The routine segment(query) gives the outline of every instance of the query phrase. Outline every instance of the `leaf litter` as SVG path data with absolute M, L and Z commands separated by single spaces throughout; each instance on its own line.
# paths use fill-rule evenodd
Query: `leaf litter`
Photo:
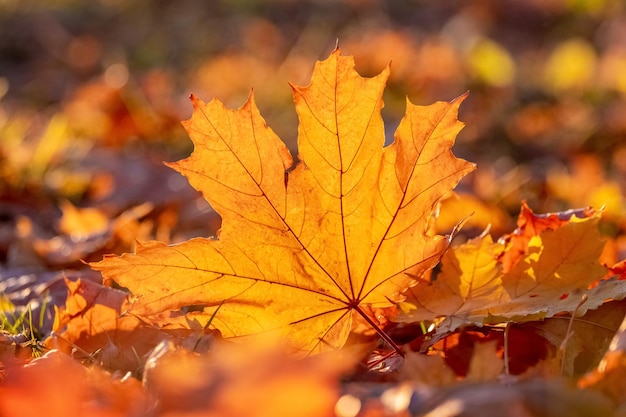
M 619 318 L 602 326 L 616 337 L 605 355 L 575 369 L 581 377 L 578 389 L 562 380 L 563 363 L 576 368 L 576 350 L 582 352 L 580 337 L 565 356 L 575 323 L 594 322 L 594 309 L 624 310 L 618 300 L 625 296 L 624 285 L 599 259 L 604 246 L 597 231 L 601 213 L 590 210 L 538 216 L 523 205 L 518 230 L 495 243 L 486 233 L 463 244 L 448 247 L 452 236 L 437 233 L 436 219 L 439 203 L 474 166 L 453 156 L 450 150 L 462 125 L 455 116 L 463 98 L 419 107 L 407 101 L 407 114 L 398 127 L 393 143 L 385 147 L 381 109 L 388 68 L 373 78 L 363 78 L 354 71 L 354 60 L 335 50 L 328 59 L 317 63 L 310 86 L 293 88 L 299 120 L 299 161 L 294 165 L 291 154 L 260 116 L 252 94 L 242 109 L 229 111 L 216 99 L 207 104 L 192 96 L 194 115 L 184 124 L 195 146 L 190 158 L 168 165 L 182 173 L 222 217 L 217 238 L 198 238 L 172 245 L 157 241 L 138 242 L 135 254 L 111 255 L 90 265 L 104 276 L 104 285 L 88 280 L 66 281 L 70 291 L 65 306 L 57 306 L 53 333 L 46 343 L 51 351 L 26 365 L 4 358 L 5 377 L 0 387 L 0 409 L 4 414 L 31 413 L 37 405 L 27 405 L 27 380 L 40 392 L 48 414 L 86 413 L 93 415 L 393 415 L 612 415 L 624 401 L 615 385 L 606 383 L 620 370 L 623 330 L 615 328 Z M 510 342 L 516 339 L 536 342 L 540 352 L 523 352 Z M 569 322 L 565 332 L 540 326 L 549 319 Z M 60 390 L 70 389 L 77 401 L 59 402 Z M 266 338 L 280 340 L 279 347 L 267 348 Z M 376 366 L 364 367 L 370 357 L 380 357 Z M 240 402 L 254 391 L 254 402 Z M 518 361 L 513 374 L 510 361 Z

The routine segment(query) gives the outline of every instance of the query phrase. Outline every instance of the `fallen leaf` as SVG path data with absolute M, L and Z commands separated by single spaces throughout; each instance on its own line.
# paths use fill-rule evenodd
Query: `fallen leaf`
M 175 317 L 170 317 L 168 326 L 161 326 L 141 319 L 128 313 L 127 293 L 89 281 L 79 279 L 75 281 L 66 281 L 68 288 L 68 296 L 64 307 L 57 307 L 53 335 L 45 341 L 47 347 L 69 354 L 73 352 L 73 356 L 88 363 L 96 363 L 107 369 L 136 372 L 141 369 L 152 350 L 163 341 L 171 341 L 192 351 L 198 348 L 203 350 L 212 337 L 211 332 L 206 332 L 190 317 L 181 325 Z
M 612 275 L 617 275 L 621 280 L 625 280 L 626 278 L 626 259 L 625 259 L 616 263 L 612 266 L 609 269 L 609 274 Z
M 101 234 L 107 231 L 109 227 L 109 219 L 101 210 L 92 207 L 82 208 L 78 208 L 68 201 L 62 201 L 60 205 L 63 215 L 59 221 L 58 228 L 60 232 L 69 236 L 74 240 L 78 240 L 96 234 Z
M 191 157 L 170 165 L 185 175 L 223 218 L 218 239 L 197 238 L 171 247 L 155 241 L 138 244 L 136 253 L 107 258 L 91 266 L 102 272 L 106 282 L 116 281 L 134 294 L 133 314 L 148 316 L 189 306 L 201 306 L 207 321 L 220 306 L 211 323 L 228 338 L 273 330 L 284 332 L 294 348 L 306 354 L 342 347 L 349 334 L 354 312 L 371 321 L 361 306 L 386 307 L 403 299 L 401 293 L 437 263 L 448 244 L 447 237 L 426 233 L 436 204 L 474 165 L 454 157 L 450 149 L 462 125 L 455 115 L 464 96 L 449 103 L 441 101 L 429 106 L 417 106 L 407 101 L 407 111 L 396 132 L 394 143 L 384 148 L 384 128 L 381 115 L 382 95 L 389 72 L 388 67 L 374 78 L 363 78 L 355 71 L 353 57 L 343 57 L 338 49 L 326 60 L 317 63 L 310 86 L 293 88 L 299 121 L 299 161 L 295 166 L 287 148 L 265 123 L 252 97 L 237 111 L 228 110 L 216 99 L 207 104 L 192 96 L 194 114 L 184 125 L 196 146 Z
M 570 220 L 564 224 L 556 217 L 551 220 L 559 224 L 554 228 L 541 226 L 539 232 L 528 238 L 524 254 L 508 270 L 501 262 L 507 247 L 506 243 L 492 241 L 489 235 L 482 236 L 450 249 L 443 257 L 441 273 L 432 281 L 423 280 L 410 290 L 409 297 L 402 306 L 405 311 L 393 319 L 401 322 L 438 321 L 438 332 L 452 331 L 460 326 L 474 324 L 478 325 L 499 323 L 512 321 L 519 322 L 542 319 L 563 312 L 582 314 L 601 305 L 606 300 L 623 298 L 626 284 L 617 280 L 604 280 L 591 290 L 587 288 L 604 276 L 607 270 L 598 262 L 603 246 L 597 231 L 599 214 L 595 213 L 590 217 L 581 219 L 573 216 L 573 211 Z
M 12 253 L 16 253 L 18 258 L 12 262 L 27 265 L 37 262 L 50 266 L 70 268 L 77 268 L 84 267 L 84 260 L 97 259 L 103 253 L 121 249 L 119 253 L 134 248 L 135 239 L 149 236 L 149 232 L 152 227 L 149 223 L 139 221 L 153 210 L 152 204 L 146 203 L 133 207 L 121 213 L 115 219 L 108 219 L 102 211 L 94 208 L 84 208 L 78 209 L 68 202 L 62 205 L 63 215 L 58 222 L 57 230 L 61 233 L 53 236 L 39 229 L 33 219 L 26 217 L 20 217 L 18 221 L 19 232 L 14 247 L 10 248 Z
M 504 363 L 508 375 L 522 375 L 539 366 L 543 366 L 543 362 L 552 358 L 555 354 L 556 349 L 546 340 L 531 329 L 515 325 L 510 325 L 505 339 L 505 329 L 498 327 L 467 327 L 448 336 L 427 347 L 430 353 L 439 353 L 444 357 L 447 365 L 460 377 L 467 377 L 472 371 L 472 362 L 483 360 L 489 348 L 477 346 L 494 342 L 496 350 L 492 353 L 492 361 L 487 365 L 491 368 L 491 376 L 495 376 L 495 369 L 500 367 Z M 477 349 L 483 349 L 478 356 L 475 355 Z M 479 379 L 475 374 L 481 370 L 476 369 L 473 378 Z M 508 352 L 505 363 L 504 350 Z
M 425 401 L 416 402 L 415 406 L 409 409 L 411 415 L 434 417 L 444 416 L 449 417 L 455 416 L 472 417 L 548 417 L 557 416 L 582 417 L 613 416 L 613 407 L 607 399 L 598 393 L 575 389 L 563 381 L 546 379 L 537 379 L 513 385 L 503 384 L 499 382 L 468 384 L 456 386 L 432 398 L 427 397 Z
M 504 360 L 497 355 L 498 342 L 497 339 L 483 343 L 476 343 L 474 346 L 474 350 L 470 361 L 468 373 L 466 379 L 473 382 L 481 382 L 494 381 L 501 375 L 505 368 Z
M 626 408 L 626 383 L 624 379 L 624 372 L 626 372 L 626 317 L 622 322 L 617 332 L 614 336 L 608 348 L 598 366 L 578 381 L 578 387 L 587 389 L 603 393 L 618 405 L 622 411 Z
M 482 231 L 488 229 L 493 234 L 503 233 L 511 228 L 511 221 L 507 213 L 501 208 L 492 203 L 490 204 L 483 201 L 479 198 L 469 193 L 457 193 L 455 192 L 442 200 L 441 205 L 440 213 L 436 220 L 437 229 L 441 232 L 454 230 L 457 226 L 459 219 L 467 217 L 462 230 L 458 233 L 468 235 L 474 231 Z
M 143 382 L 146 389 L 158 402 L 155 408 L 155 415 L 164 416 L 224 416 L 235 417 L 256 416 L 261 417 L 284 416 L 332 416 L 335 403 L 339 396 L 339 383 L 341 375 L 354 366 L 354 359 L 341 353 L 333 352 L 297 360 L 291 358 L 273 342 L 247 346 L 223 342 L 215 345 L 210 354 L 199 355 L 168 345 L 160 346 L 146 366 Z
M 145 416 L 150 412 L 149 399 L 138 381 L 132 378 L 116 379 L 98 367 L 86 368 L 65 354 L 53 350 L 25 366 L 9 365 L 7 370 L 8 378 L 0 384 L 0 416 L 26 416 L 45 415 L 51 417 L 86 415 L 97 417 Z
M 0 299 L 0 312 L 5 315 L 12 316 L 16 318 L 21 316 L 27 318 L 32 317 L 34 328 L 40 335 L 48 335 L 52 329 L 55 314 L 54 307 L 64 303 L 67 297 L 67 286 L 64 279 L 73 280 L 79 278 L 92 281 L 101 281 L 99 274 L 95 271 L 85 270 L 79 271 L 68 269 L 61 271 L 52 271 L 32 270 L 32 268 L 11 268 L 0 271 L 0 294 L 4 295 Z M 5 299 L 9 304 L 4 304 Z
M 367 385 L 359 384 L 347 385 L 340 402 L 346 398 L 344 412 L 336 412 L 338 417 L 356 416 L 363 417 L 391 416 L 398 417 L 412 416 L 435 417 L 547 417 L 559 416 L 578 417 L 617 416 L 622 414 L 614 413 L 614 405 L 605 397 L 599 393 L 574 388 L 568 381 L 550 379 L 534 379 L 513 384 L 505 384 L 501 382 L 489 382 L 459 383 L 443 388 L 406 383 L 390 385 Z
M 449 386 L 454 384 L 457 380 L 456 374 L 446 363 L 443 355 L 437 353 L 428 355 L 410 351 L 406 353 L 404 362 L 400 370 L 400 380 L 404 381 L 408 381 L 418 386 L 426 386 L 430 387 L 437 386 Z
M 596 207 L 603 207 L 603 216 L 606 220 L 619 221 L 623 212 L 623 199 L 620 184 L 606 175 L 604 163 L 597 153 L 580 153 L 572 156 L 566 170 L 553 167 L 548 169 L 546 180 L 549 194 L 566 202 L 570 206 L 576 206 L 590 205 Z
M 521 210 L 517 222 L 517 228 L 514 232 L 503 237 L 506 247 L 499 259 L 503 267 L 504 273 L 510 271 L 513 267 L 528 251 L 529 243 L 532 237 L 538 235 L 545 230 L 554 230 L 568 223 L 573 216 L 584 218 L 592 216 L 595 212 L 592 208 L 575 209 L 562 212 L 542 214 L 535 214 L 530 208 L 525 201 L 522 201 Z
M 14 362 L 26 363 L 40 353 L 36 341 L 25 331 L 16 334 L 2 330 L 0 330 L 0 381 L 4 375 L 4 364 L 11 361 Z
M 579 376 L 589 371 L 599 363 L 611 340 L 617 331 L 624 318 L 626 305 L 626 300 L 608 302 L 597 308 L 589 311 L 584 316 L 572 318 L 567 316 L 560 316 L 546 319 L 542 321 L 523 324 L 524 328 L 531 328 L 557 348 L 561 349 L 562 373 L 569 376 Z

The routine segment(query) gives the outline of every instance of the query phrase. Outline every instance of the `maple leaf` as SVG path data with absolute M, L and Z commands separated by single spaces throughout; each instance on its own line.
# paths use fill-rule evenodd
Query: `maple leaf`
M 529 243 L 533 236 L 536 236 L 544 230 L 554 230 L 568 223 L 573 216 L 583 218 L 592 216 L 595 212 L 592 208 L 588 207 L 561 212 L 542 214 L 536 214 L 531 210 L 526 201 L 522 201 L 521 210 L 517 222 L 517 229 L 512 233 L 503 237 L 507 247 L 500 257 L 499 262 L 502 264 L 504 272 L 510 271 L 523 255 L 528 253 Z
M 601 392 L 618 404 L 623 408 L 626 403 L 626 386 L 623 375 L 626 370 L 626 318 L 624 318 L 618 330 L 614 336 L 610 344 L 601 361 L 595 369 L 579 380 L 578 385 L 579 387 Z
M 136 254 L 109 256 L 91 266 L 102 272 L 106 282 L 113 280 L 130 290 L 135 297 L 132 313 L 151 317 L 164 311 L 201 306 L 202 312 L 225 337 L 243 336 L 270 330 L 284 330 L 292 346 L 306 354 L 342 347 L 351 328 L 353 314 L 359 314 L 375 326 L 364 310 L 363 306 L 385 307 L 404 298 L 400 294 L 437 263 L 448 244 L 447 236 L 431 235 L 426 231 L 435 206 L 475 165 L 455 157 L 450 150 L 463 124 L 457 120 L 457 110 L 464 96 L 451 102 L 438 102 L 429 106 L 418 106 L 409 102 L 392 144 L 383 148 L 382 95 L 389 72 L 389 67 L 373 78 L 363 78 L 355 71 L 353 57 L 343 57 L 337 48 L 326 61 L 317 62 L 309 87 L 292 86 L 299 120 L 298 141 L 300 161 L 294 166 L 289 150 L 263 120 L 252 95 L 239 110 L 228 110 L 216 99 L 207 104 L 192 96 L 194 114 L 184 125 L 196 147 L 189 158 L 169 165 L 186 176 L 223 218 L 219 238 L 198 238 L 172 246 L 155 241 L 138 244 Z
M 603 304 L 605 300 L 623 298 L 625 283 L 617 280 L 604 280 L 592 289 L 587 289 L 606 274 L 606 270 L 598 261 L 604 245 L 598 234 L 599 212 L 568 211 L 560 214 L 536 215 L 524 204 L 520 217 L 521 229 L 499 242 L 494 242 L 489 235 L 481 236 L 449 250 L 442 258 L 442 272 L 431 282 L 423 281 L 412 289 L 404 306 L 405 312 L 397 316 L 394 320 L 410 322 L 426 320 L 435 320 L 439 322 L 438 332 L 452 331 L 463 325 L 476 324 L 494 324 L 509 321 L 524 321 L 540 319 L 564 312 L 582 314 Z M 578 218 L 576 214 L 590 217 Z M 510 257 L 507 251 L 515 252 Z
M 531 329 L 558 349 L 561 349 L 560 355 L 560 375 L 579 376 L 598 364 L 609 346 L 611 339 L 617 332 L 624 318 L 626 311 L 626 300 L 610 301 L 595 309 L 587 312 L 584 316 L 578 317 L 572 321 L 566 317 L 559 317 L 549 318 L 540 322 L 532 322 L 525 325 L 526 329 Z
M 97 359 L 100 366 L 108 369 L 122 371 L 135 371 L 143 366 L 148 353 L 163 341 L 168 341 L 191 350 L 200 351 L 209 344 L 213 337 L 210 332 L 206 332 L 197 324 L 185 319 L 186 327 L 178 323 L 180 317 L 170 317 L 167 326 L 159 326 L 154 323 L 143 321 L 138 317 L 131 314 L 120 314 L 128 309 L 127 293 L 98 283 L 83 279 L 72 281 L 66 279 L 68 293 L 65 307 L 55 307 L 56 312 L 53 333 L 44 343 L 46 347 L 70 354 L 76 359 L 91 360 Z

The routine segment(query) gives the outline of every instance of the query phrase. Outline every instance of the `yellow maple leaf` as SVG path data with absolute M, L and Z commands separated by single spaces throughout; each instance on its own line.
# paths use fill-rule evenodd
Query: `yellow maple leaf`
M 403 306 L 404 312 L 394 319 L 401 322 L 438 321 L 439 332 L 447 332 L 464 325 L 494 324 L 510 321 L 523 321 L 540 319 L 564 312 L 582 314 L 603 304 L 606 299 L 623 297 L 626 282 L 615 280 L 604 280 L 596 287 L 589 289 L 591 285 L 606 275 L 606 268 L 601 265 L 599 259 L 604 243 L 599 237 L 598 230 L 599 212 L 588 212 L 584 218 L 576 218 L 573 211 L 564 213 L 569 216 L 556 222 L 558 213 L 547 216 L 536 216 L 524 205 L 520 217 L 533 218 L 537 222 L 543 221 L 546 225 L 538 228 L 532 227 L 537 233 L 513 232 L 512 237 L 525 236 L 523 253 L 515 253 L 519 258 L 509 270 L 506 254 L 510 251 L 516 251 L 519 245 L 512 245 L 503 240 L 496 242 L 488 235 L 478 237 L 458 246 L 449 249 L 442 259 L 442 272 L 431 282 L 422 281 L 411 290 Z
M 193 305 L 226 337 L 243 336 L 270 330 L 282 330 L 293 347 L 306 355 L 343 346 L 351 327 L 353 314 L 359 314 L 374 325 L 362 306 L 386 307 L 403 298 L 401 293 L 416 282 L 417 278 L 437 263 L 449 244 L 446 236 L 428 234 L 428 225 L 436 205 L 475 165 L 455 157 L 450 150 L 463 124 L 457 120 L 457 110 L 463 98 L 421 107 L 407 101 L 407 111 L 395 134 L 395 142 L 384 148 L 384 127 L 381 114 L 383 92 L 389 72 L 389 67 L 373 78 L 363 78 L 355 71 L 353 57 L 343 57 L 337 48 L 326 60 L 317 63 L 309 87 L 292 86 L 299 120 L 299 161 L 294 167 L 290 152 L 260 116 L 252 95 L 239 110 L 227 110 L 217 99 L 205 104 L 192 95 L 194 114 L 184 125 L 195 145 L 191 157 L 169 165 L 186 176 L 222 217 L 222 228 L 217 239 L 197 238 L 171 247 L 156 241 L 138 244 L 136 254 L 108 257 L 93 265 L 105 278 L 129 289 L 134 296 L 133 314 L 148 316 Z

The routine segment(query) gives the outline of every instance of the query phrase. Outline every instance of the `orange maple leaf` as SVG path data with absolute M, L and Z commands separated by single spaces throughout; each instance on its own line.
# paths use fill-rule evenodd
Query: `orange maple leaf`
M 428 225 L 436 205 L 475 165 L 455 157 L 450 150 L 463 124 L 457 120 L 457 110 L 464 96 L 451 102 L 438 102 L 429 106 L 417 106 L 407 101 L 407 111 L 395 134 L 395 142 L 385 147 L 381 113 L 383 92 L 389 73 L 389 67 L 373 78 L 363 78 L 355 71 L 353 57 L 343 57 L 337 48 L 326 61 L 317 62 L 309 87 L 292 86 L 299 120 L 299 162 L 294 166 L 290 152 L 260 116 L 252 95 L 239 110 L 227 110 L 217 99 L 205 104 L 192 95 L 194 114 L 184 125 L 196 147 L 189 158 L 169 165 L 186 176 L 223 218 L 219 238 L 197 238 L 171 247 L 156 241 L 138 244 L 136 254 L 109 256 L 92 266 L 104 274 L 105 281 L 113 280 L 134 294 L 133 314 L 149 316 L 191 305 L 227 338 L 273 330 L 283 330 L 292 347 L 307 354 L 343 347 L 351 328 L 353 314 L 357 313 L 374 325 L 363 306 L 386 307 L 404 297 L 400 294 L 437 263 L 449 244 L 446 236 L 428 234 Z
M 407 322 L 433 320 L 438 322 L 438 332 L 450 331 L 464 325 L 477 324 L 493 324 L 512 321 L 516 322 L 541 319 L 565 312 L 581 315 L 590 309 L 596 308 L 609 299 L 620 299 L 624 297 L 626 284 L 618 280 L 603 280 L 593 289 L 588 288 L 607 273 L 599 260 L 604 244 L 598 233 L 599 212 L 580 210 L 537 216 L 524 204 L 520 218 L 520 229 L 503 240 L 496 242 L 488 235 L 478 237 L 451 249 L 443 256 L 441 273 L 431 283 L 423 280 L 411 290 L 403 308 L 405 312 L 397 316 L 395 320 Z M 515 252 L 512 257 L 507 257 L 507 251 Z
M 538 235 L 545 230 L 554 230 L 568 223 L 572 216 L 583 218 L 593 216 L 595 212 L 592 208 L 588 207 L 561 212 L 542 214 L 535 214 L 530 208 L 525 201 L 522 201 L 521 210 L 517 222 L 517 228 L 514 232 L 502 237 L 506 244 L 507 248 L 503 253 L 499 260 L 503 267 L 504 272 L 510 271 L 520 259 L 528 250 L 529 243 L 532 237 Z
M 167 325 L 159 326 L 153 323 L 143 321 L 137 316 L 130 314 L 120 314 L 128 310 L 128 293 L 84 279 L 74 281 L 66 280 L 68 295 L 65 306 L 56 308 L 53 336 L 44 341 L 46 347 L 70 354 L 76 359 L 91 361 L 96 360 L 101 367 L 112 370 L 126 371 L 135 371 L 145 365 L 145 360 L 149 353 L 161 342 L 168 341 L 193 351 L 202 351 L 213 339 L 212 335 L 201 328 L 199 324 L 190 322 L 179 317 L 168 317 Z M 182 326 L 178 321 L 185 321 Z

